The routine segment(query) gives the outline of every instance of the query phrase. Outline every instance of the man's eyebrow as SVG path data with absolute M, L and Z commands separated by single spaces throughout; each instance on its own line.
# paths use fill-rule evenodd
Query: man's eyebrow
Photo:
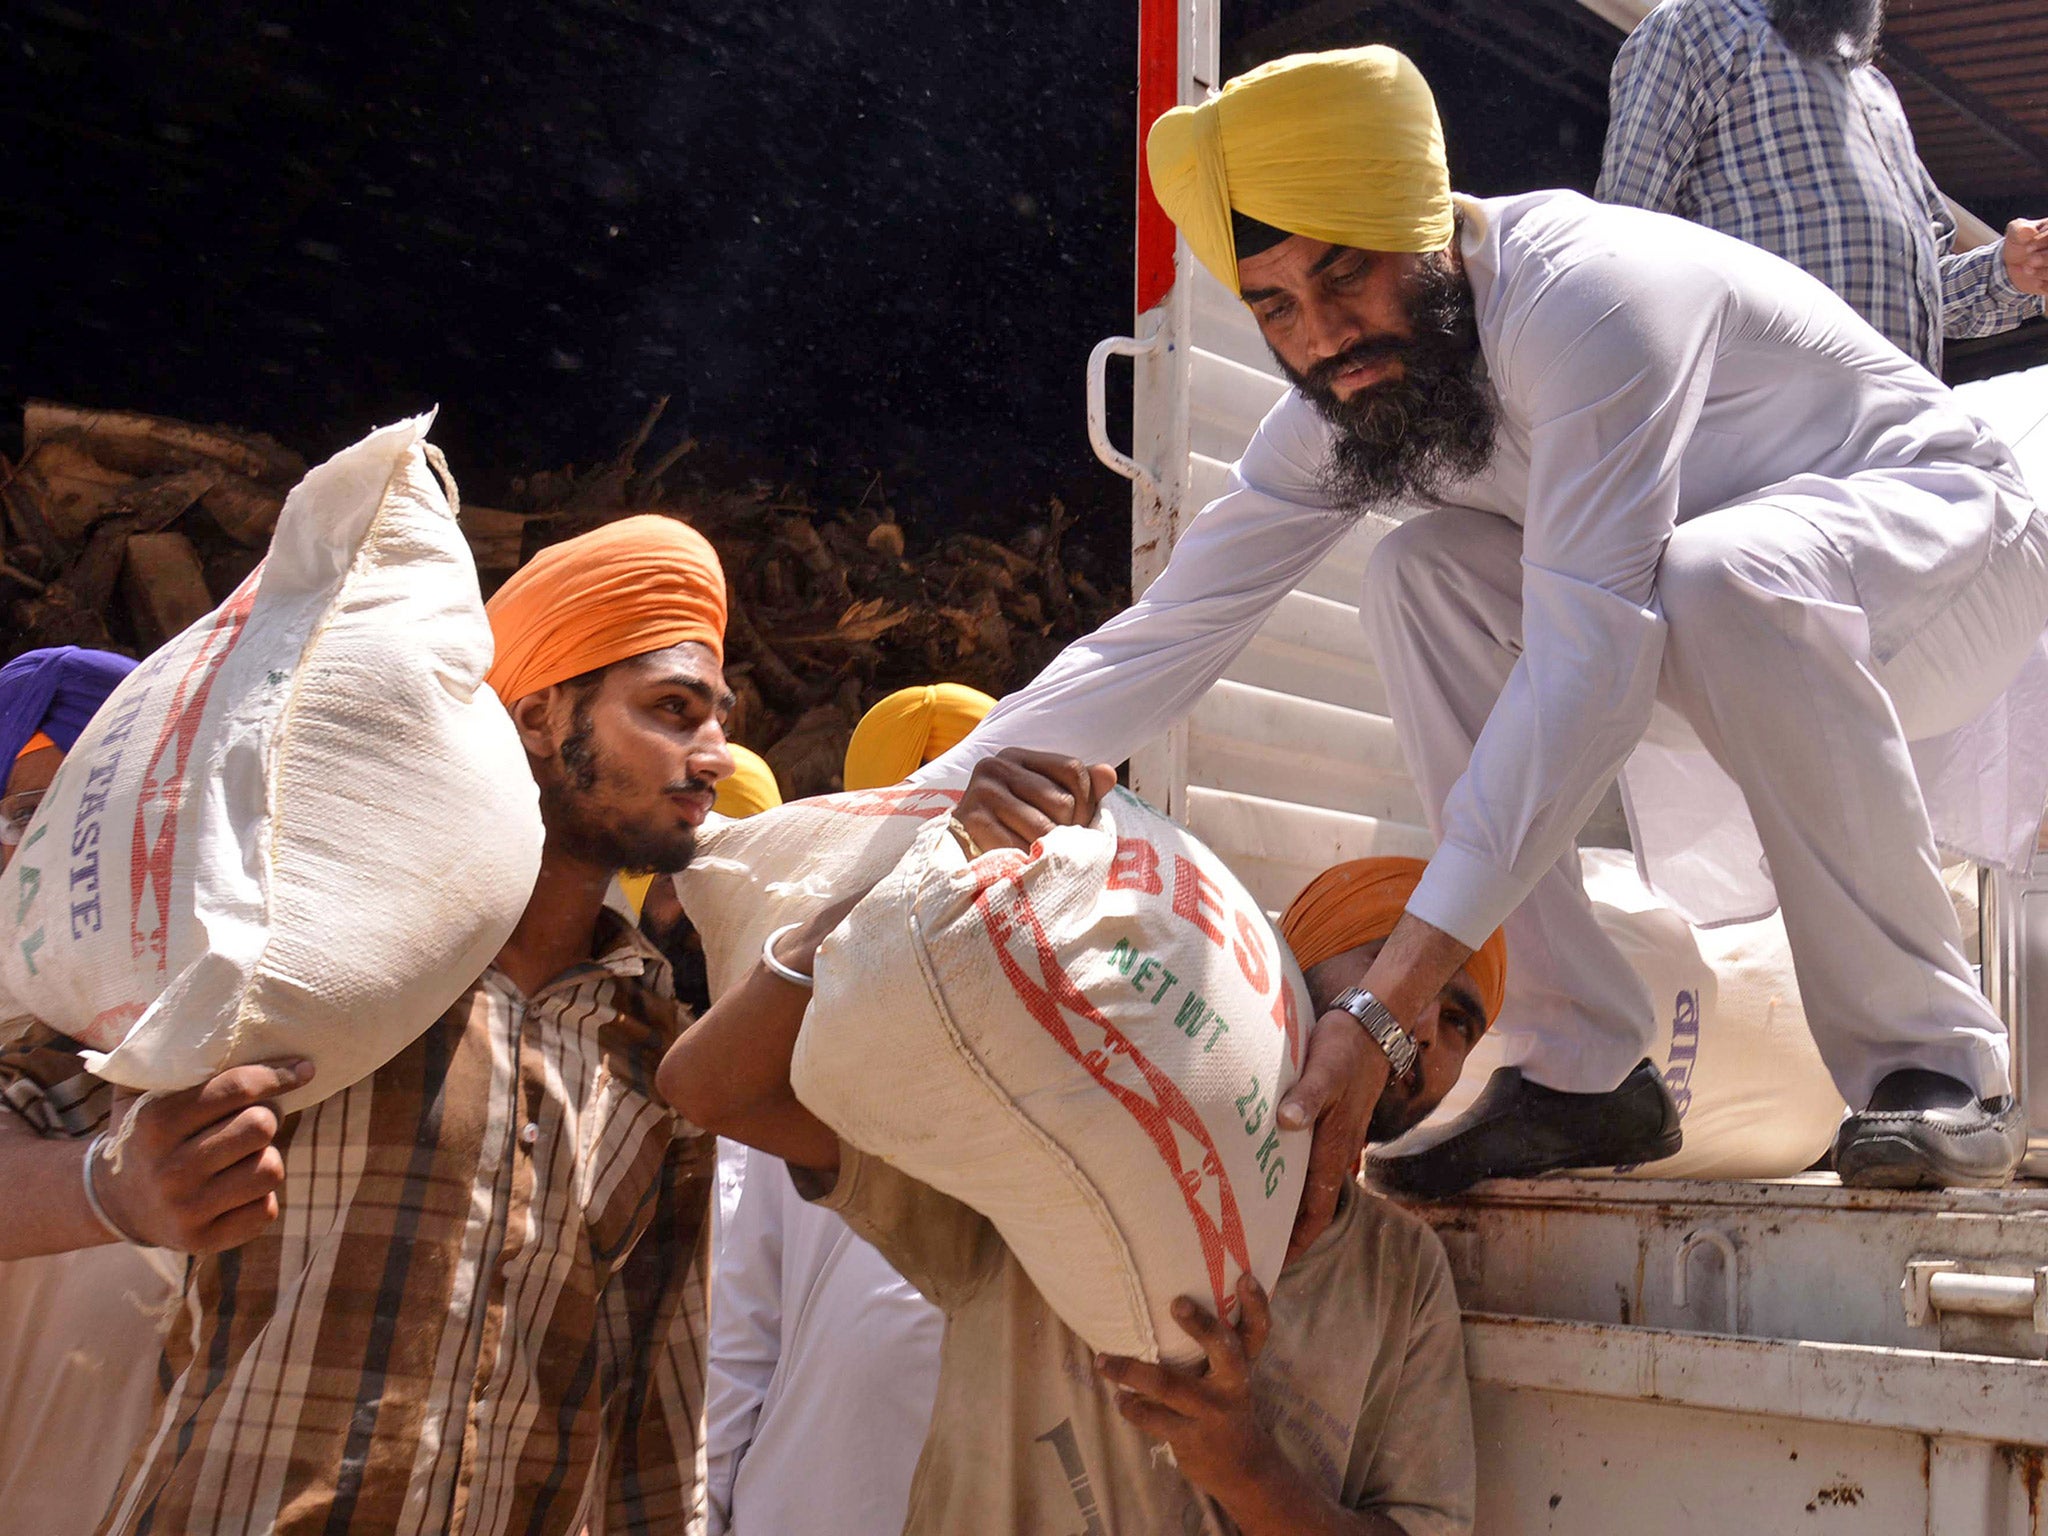
M 1334 245 L 1313 263 L 1307 274 L 1312 277 L 1319 275 L 1344 256 L 1353 252 L 1356 248 L 1339 245 Z M 1248 304 L 1255 304 L 1281 295 L 1282 290 L 1278 288 L 1241 290 L 1240 296 L 1242 301 Z
M 1478 987 L 1465 972 L 1459 971 L 1447 982 L 1442 990 L 1452 995 L 1461 1004 L 1483 1015 L 1484 1005 Z
M 672 675 L 656 681 L 657 688 L 673 688 L 690 693 L 715 710 L 723 712 L 729 712 L 737 704 L 737 697 L 730 689 L 717 689 L 702 679 L 686 675 Z

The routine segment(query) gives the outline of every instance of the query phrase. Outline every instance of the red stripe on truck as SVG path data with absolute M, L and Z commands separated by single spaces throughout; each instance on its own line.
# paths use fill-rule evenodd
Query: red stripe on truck
M 1179 102 L 1179 36 L 1176 0 L 1140 0 L 1136 265 L 1136 313 L 1141 316 L 1164 300 L 1175 282 L 1176 236 L 1174 226 L 1152 192 L 1145 164 L 1144 142 L 1155 120 Z

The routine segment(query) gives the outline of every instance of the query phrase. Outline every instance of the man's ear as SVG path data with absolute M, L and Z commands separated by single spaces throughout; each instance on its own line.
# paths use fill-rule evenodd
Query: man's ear
M 531 757 L 546 760 L 554 757 L 559 750 L 561 734 L 558 728 L 560 685 L 553 685 L 513 701 L 508 710 L 526 752 Z

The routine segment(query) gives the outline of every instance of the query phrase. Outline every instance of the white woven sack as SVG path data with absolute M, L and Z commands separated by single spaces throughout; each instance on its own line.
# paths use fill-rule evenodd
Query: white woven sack
M 1651 1056 L 1679 1105 L 1684 1144 L 1678 1155 L 1626 1171 L 1644 1178 L 1775 1178 L 1805 1170 L 1830 1146 L 1845 1108 L 1809 1033 L 1781 917 L 1702 930 L 1662 905 L 1638 876 L 1631 853 L 1586 849 L 1581 856 L 1585 882 L 1603 929 L 1628 958 L 1650 992 L 1658 1028 Z M 1472 1052 L 1459 1085 L 1418 1133 L 1418 1143 L 1469 1104 L 1503 1060 L 1502 1042 L 1489 1034 Z
M 1187 1294 L 1221 1314 L 1247 1268 L 1270 1290 L 1278 1273 L 1307 1172 L 1308 1132 L 1279 1132 L 1273 1110 L 1298 1073 L 1312 1014 L 1299 970 L 1258 905 L 1210 850 L 1125 790 L 1115 791 L 1090 826 L 1054 829 L 1030 855 L 1006 849 L 969 861 L 944 823 L 932 824 L 819 952 L 816 991 L 791 1064 L 797 1096 L 849 1142 L 987 1215 L 1054 1310 L 1094 1349 L 1151 1360 L 1200 1358 L 1168 1309 Z
M 741 820 L 713 816 L 699 834 L 695 857 L 674 879 L 678 897 L 704 948 L 710 994 L 716 999 L 757 961 L 766 938 L 784 924 L 807 919 L 836 900 L 865 891 L 896 865 L 929 820 L 948 815 L 960 800 L 959 788 L 891 788 L 804 798 Z
M 0 907 L 14 919 L 12 939 L 0 952 L 0 989 L 10 1004 L 83 1042 L 98 1073 L 136 1090 L 182 1089 L 236 1063 L 303 1055 L 316 1065 L 315 1081 L 279 1102 L 298 1110 L 364 1078 L 423 1032 L 487 966 L 521 915 L 538 870 L 542 833 L 535 785 L 509 716 L 484 682 L 493 648 L 470 553 L 432 467 L 425 415 L 381 430 L 312 471 L 287 499 L 265 561 L 219 608 L 169 643 L 124 680 L 72 749 L 0 883 Z

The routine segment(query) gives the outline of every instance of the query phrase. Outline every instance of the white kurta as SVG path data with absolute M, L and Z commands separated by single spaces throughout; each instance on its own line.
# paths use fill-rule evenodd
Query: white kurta
M 913 1474 L 928 1431 L 937 1384 L 943 1317 L 839 1216 L 800 1198 L 781 1159 L 722 1139 L 719 1148 L 720 1201 L 707 1373 L 707 1492 L 712 1536 L 823 1536 L 895 1536 L 904 1524 Z
M 1763 502 L 1794 512 L 1843 558 L 1868 628 L 1868 655 L 1880 667 L 1902 651 L 2026 530 L 2035 508 L 2011 451 L 1940 383 L 1889 345 L 1825 286 L 1775 257 L 1684 221 L 1550 192 L 1460 205 L 1481 349 L 1499 400 L 1498 448 L 1487 472 L 1450 490 L 1444 504 L 1494 515 L 1520 527 L 1519 652 L 1436 819 L 1440 846 L 1409 910 L 1474 945 L 1517 908 L 1565 851 L 1607 782 L 1635 754 L 1625 781 L 1643 873 L 1665 898 L 1699 922 L 1761 916 L 1777 900 L 1738 792 L 1657 697 L 1667 629 L 1656 586 L 1665 545 L 1676 526 L 1721 508 Z M 1190 523 L 1164 573 L 1132 608 L 1071 648 L 927 773 L 954 773 L 988 750 L 1023 744 L 1114 762 L 1185 714 L 1251 637 L 1272 607 L 1345 533 L 1318 486 L 1331 428 L 1293 391 L 1262 422 L 1222 497 Z M 2039 712 L 1998 713 L 1976 739 L 2014 730 L 1998 779 L 1965 753 L 1917 752 L 1935 833 L 1961 855 L 2008 863 L 2030 845 L 2048 781 L 2048 736 Z M 1925 782 L 1936 759 L 1968 783 Z
M 1483 939 L 1577 833 L 1572 813 L 1635 747 L 1650 724 L 1663 633 L 1653 597 L 1661 545 L 1675 523 L 1781 486 L 1796 490 L 1804 514 L 1849 555 L 1883 551 L 1879 582 L 1860 591 L 1880 661 L 1898 648 L 2025 524 L 2034 507 L 2011 452 L 1940 383 L 1885 342 L 1824 286 L 1771 255 L 1677 219 L 1596 204 L 1569 192 L 1461 203 L 1482 350 L 1500 398 L 1499 448 L 1487 473 L 1452 489 L 1444 502 L 1499 514 L 1525 529 L 1526 654 L 1475 751 L 1468 781 L 1445 808 L 1445 838 L 1415 909 L 1451 933 Z M 922 771 L 919 779 L 962 771 L 990 750 L 1025 744 L 1115 762 L 1187 714 L 1287 593 L 1347 531 L 1317 485 L 1331 430 L 1300 393 L 1289 391 L 1258 428 L 1222 496 L 1189 524 L 1163 573 L 1134 606 L 1061 654 L 1034 683 L 1005 699 L 966 742 Z M 1753 902 L 1659 878 L 1658 804 L 1637 805 L 1649 875 L 1668 899 L 1704 922 L 1762 915 Z M 2023 812 L 1964 824 L 1933 807 L 1938 832 L 1960 852 L 2004 863 L 2033 831 Z M 1904 471 L 1925 495 L 1891 498 L 1876 471 Z

